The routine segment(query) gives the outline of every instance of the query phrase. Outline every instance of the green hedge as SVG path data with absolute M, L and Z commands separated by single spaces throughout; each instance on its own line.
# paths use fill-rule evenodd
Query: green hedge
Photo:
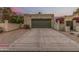
M 15 23 L 19 24 L 24 22 L 24 21 L 22 16 L 12 16 L 10 20 L 8 21 L 11 23 Z

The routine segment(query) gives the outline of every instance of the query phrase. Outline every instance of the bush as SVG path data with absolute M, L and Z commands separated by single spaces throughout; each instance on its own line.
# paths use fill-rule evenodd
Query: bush
M 10 23 L 14 23 L 19 24 L 24 22 L 23 17 L 19 16 L 12 16 L 10 20 L 9 21 Z

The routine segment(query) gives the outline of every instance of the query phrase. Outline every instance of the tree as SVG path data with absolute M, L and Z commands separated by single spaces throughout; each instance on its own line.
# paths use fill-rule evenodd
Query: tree
M 4 7 L 3 12 L 3 20 L 10 20 L 11 18 L 12 11 L 11 8 L 8 7 Z
M 12 16 L 10 20 L 9 21 L 10 23 L 14 23 L 19 24 L 24 22 L 23 17 L 24 16 L 20 16 L 16 15 L 17 16 Z
M 0 22 L 3 22 L 2 15 L 3 17 L 3 7 L 0 7 Z

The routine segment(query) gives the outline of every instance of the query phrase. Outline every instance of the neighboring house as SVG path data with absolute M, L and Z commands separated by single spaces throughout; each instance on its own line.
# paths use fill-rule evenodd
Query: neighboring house
M 76 15 L 66 16 L 64 18 L 65 30 L 66 31 L 79 31 L 79 15 L 77 14 L 78 15 L 74 14 Z
M 69 32 L 72 31 L 79 31 L 79 9 L 77 9 L 74 13 L 73 11 L 73 15 L 71 15 L 65 16 L 61 18 L 61 17 L 54 19 L 56 20 L 55 24 L 55 28 L 56 30 L 60 30 L 64 28 L 64 30 Z M 63 23 L 63 21 L 64 21 L 64 22 Z M 62 23 L 62 24 L 61 25 L 61 23 Z

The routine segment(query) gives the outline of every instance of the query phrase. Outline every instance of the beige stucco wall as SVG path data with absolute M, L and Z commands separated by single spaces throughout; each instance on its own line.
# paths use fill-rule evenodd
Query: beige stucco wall
M 4 23 L 0 23 L 0 27 L 2 27 L 4 31 L 7 31 L 8 29 L 8 20 L 4 20 L 6 21 Z
M 24 24 L 30 25 L 31 28 L 31 20 L 34 19 L 41 19 L 39 18 L 46 19 L 51 19 L 51 26 L 53 27 L 54 14 L 25 14 L 24 17 Z
M 60 25 L 59 21 L 57 22 L 55 22 L 55 28 L 56 30 L 60 30 Z
M 0 23 L 0 27 L 4 29 L 2 30 L 5 30 L 5 24 L 4 23 Z
M 8 23 L 8 19 L 7 21 L 6 19 L 4 23 L 0 23 L 0 27 L 2 27 L 4 31 L 9 31 L 17 29 L 20 27 L 20 24 Z
M 20 28 L 20 24 L 8 23 L 8 30 L 7 31 L 15 30 L 16 29 Z
M 65 29 L 65 25 L 64 24 L 60 24 L 59 26 L 59 30 L 64 31 Z
M 58 23 L 60 22 L 55 22 L 54 25 L 54 29 L 56 30 L 60 30 L 61 31 L 65 30 L 65 25 L 63 24 Z
M 30 26 L 31 28 L 31 17 L 29 16 L 24 16 L 24 24 L 26 24 Z
M 76 23 L 76 28 L 75 26 L 76 30 L 77 31 L 79 32 L 79 23 Z

